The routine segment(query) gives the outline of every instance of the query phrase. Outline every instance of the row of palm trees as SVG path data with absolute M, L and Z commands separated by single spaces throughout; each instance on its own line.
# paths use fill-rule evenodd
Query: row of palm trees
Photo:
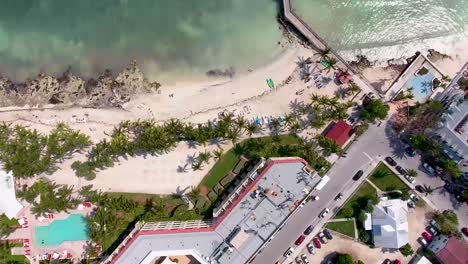
M 74 152 L 81 151 L 91 144 L 89 137 L 77 131 L 71 129 L 64 124 L 60 124 L 51 131 L 49 135 L 43 135 L 35 130 L 31 130 L 19 125 L 13 126 L 6 123 L 0 123 L 0 161 L 2 161 L 6 170 L 12 171 L 15 177 L 28 178 L 40 173 L 54 171 L 56 168 L 55 164 L 71 156 Z
M 82 201 L 73 195 L 73 186 L 59 185 L 54 182 L 50 182 L 42 178 L 41 178 L 31 186 L 24 185 L 21 190 L 17 192 L 17 196 L 22 199 L 23 199 L 32 205 L 31 212 L 37 216 L 45 215 L 49 213 L 55 213 L 69 210 L 76 207 Z

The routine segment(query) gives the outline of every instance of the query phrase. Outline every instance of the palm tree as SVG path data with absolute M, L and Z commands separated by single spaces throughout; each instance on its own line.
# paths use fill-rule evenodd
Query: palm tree
M 327 65 L 326 64 L 325 68 L 327 71 L 328 72 L 332 69 L 336 69 L 335 64 L 336 66 L 337 62 L 336 58 L 326 58 L 324 59 Z
M 290 113 L 286 114 L 284 117 L 284 121 L 287 126 L 289 126 L 295 121 L 294 116 Z
M 270 123 L 270 127 L 273 133 L 276 134 L 279 132 L 280 125 L 281 125 L 279 120 L 275 118 L 273 118 Z
M 408 176 L 415 177 L 418 175 L 416 170 L 414 169 L 409 169 L 407 172 Z
M 291 132 L 296 133 L 302 128 L 301 124 L 298 122 L 296 121 L 291 124 L 290 125 Z
M 203 166 L 201 162 L 197 162 L 192 164 L 192 169 L 195 171 L 200 170 L 204 167 Z
M 253 121 L 247 124 L 246 130 L 249 137 L 253 134 L 258 133 L 260 129 L 260 127 L 255 123 L 257 122 Z
M 351 81 L 349 85 L 348 89 L 351 93 L 352 94 L 356 93 L 360 91 L 361 91 L 361 89 L 355 82 Z
M 433 192 L 433 191 L 432 187 L 425 184 L 424 184 L 421 189 L 424 194 L 425 192 L 425 196 L 429 195 L 427 194 L 432 194 Z
M 328 47 L 324 48 L 326 49 L 320 51 L 320 55 L 323 59 L 327 59 L 329 54 L 331 53 L 331 49 Z
M 228 130 L 227 133 L 226 137 L 231 140 L 234 145 L 238 140 L 240 136 L 240 129 L 238 128 L 232 128 Z
M 245 128 L 247 124 L 247 120 L 242 116 L 239 116 L 235 121 L 235 122 L 239 129 L 241 129 Z
M 211 152 L 205 150 L 205 151 L 200 153 L 198 157 L 198 162 L 201 163 L 206 162 L 204 163 L 208 164 L 211 157 Z
M 220 148 L 219 148 L 215 150 L 214 149 L 213 154 L 216 160 L 220 160 L 223 155 L 224 150 Z

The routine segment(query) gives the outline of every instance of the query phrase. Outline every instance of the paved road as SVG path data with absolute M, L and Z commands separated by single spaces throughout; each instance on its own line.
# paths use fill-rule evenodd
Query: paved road
M 333 216 L 331 213 L 324 219 L 318 218 L 318 214 L 326 207 L 335 212 L 340 205 L 351 195 L 365 178 L 363 176 L 357 183 L 351 179 L 355 172 L 361 169 L 369 171 L 377 164 L 380 159 L 388 155 L 392 156 L 402 167 L 418 169 L 418 176 L 416 180 L 416 184 L 427 184 L 433 186 L 433 188 L 443 186 L 443 182 L 440 178 L 427 175 L 420 165 L 420 156 L 412 158 L 405 155 L 400 141 L 396 139 L 392 133 L 390 128 L 386 126 L 384 122 L 380 127 L 376 125 L 370 126 L 369 130 L 355 142 L 347 151 L 347 157 L 339 159 L 328 173 L 331 179 L 327 185 L 320 191 L 316 191 L 315 195 L 319 196 L 320 200 L 308 203 L 295 214 L 269 244 L 255 259 L 252 263 L 259 264 L 275 263 L 277 261 L 285 261 L 283 254 L 287 250 L 309 225 L 313 225 L 315 227 L 313 232 L 307 238 L 303 244 L 297 248 L 294 253 L 298 253 L 313 236 L 316 235 L 326 221 Z M 460 220 L 461 226 L 466 226 L 468 219 L 468 209 L 466 205 L 457 204 L 447 193 L 439 191 L 444 188 L 439 188 L 432 195 L 427 196 L 440 210 L 449 209 L 455 209 Z M 334 197 L 341 192 L 344 197 L 338 203 L 334 201 Z M 291 261 L 295 254 L 287 260 Z
M 347 157 L 341 159 L 336 162 L 328 174 L 331 179 L 327 185 L 320 191 L 316 191 L 315 195 L 321 198 L 317 201 L 313 201 L 308 203 L 295 214 L 269 244 L 255 259 L 252 263 L 261 264 L 274 263 L 279 260 L 285 260 L 282 256 L 289 246 L 293 245 L 298 236 L 311 224 L 315 226 L 314 231 L 307 239 L 311 239 L 318 231 L 321 227 L 332 215 L 332 212 L 324 219 L 318 218 L 319 213 L 327 206 L 330 210 L 334 210 L 346 200 L 365 178 L 363 177 L 357 182 L 350 179 L 359 169 L 370 170 L 377 164 L 376 160 L 372 159 L 373 154 L 365 152 L 375 147 L 374 142 L 378 141 L 383 134 L 377 132 L 381 129 L 376 126 L 370 128 L 366 134 L 367 140 L 359 140 L 352 145 L 347 151 Z M 341 192 L 344 197 L 338 203 L 334 201 L 335 196 Z

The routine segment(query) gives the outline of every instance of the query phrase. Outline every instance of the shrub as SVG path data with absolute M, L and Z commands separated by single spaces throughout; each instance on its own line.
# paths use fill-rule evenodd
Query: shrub
M 407 244 L 405 245 L 399 249 L 401 253 L 405 256 L 410 256 L 414 254 L 414 250 L 412 248 L 409 244 Z

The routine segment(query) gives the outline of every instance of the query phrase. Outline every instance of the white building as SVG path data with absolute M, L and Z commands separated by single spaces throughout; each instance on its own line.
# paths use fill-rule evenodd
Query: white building
M 407 203 L 399 199 L 395 199 L 393 200 L 381 200 L 372 213 L 372 227 L 374 239 L 374 243 L 376 247 L 379 247 L 391 249 L 397 249 L 408 243 L 408 219 L 407 221 L 408 210 Z
M 9 218 L 16 218 L 17 214 L 20 212 L 23 207 L 17 200 L 16 197 L 14 183 L 14 179 L 13 174 L 2 169 L 0 169 L 0 214 L 5 214 Z

